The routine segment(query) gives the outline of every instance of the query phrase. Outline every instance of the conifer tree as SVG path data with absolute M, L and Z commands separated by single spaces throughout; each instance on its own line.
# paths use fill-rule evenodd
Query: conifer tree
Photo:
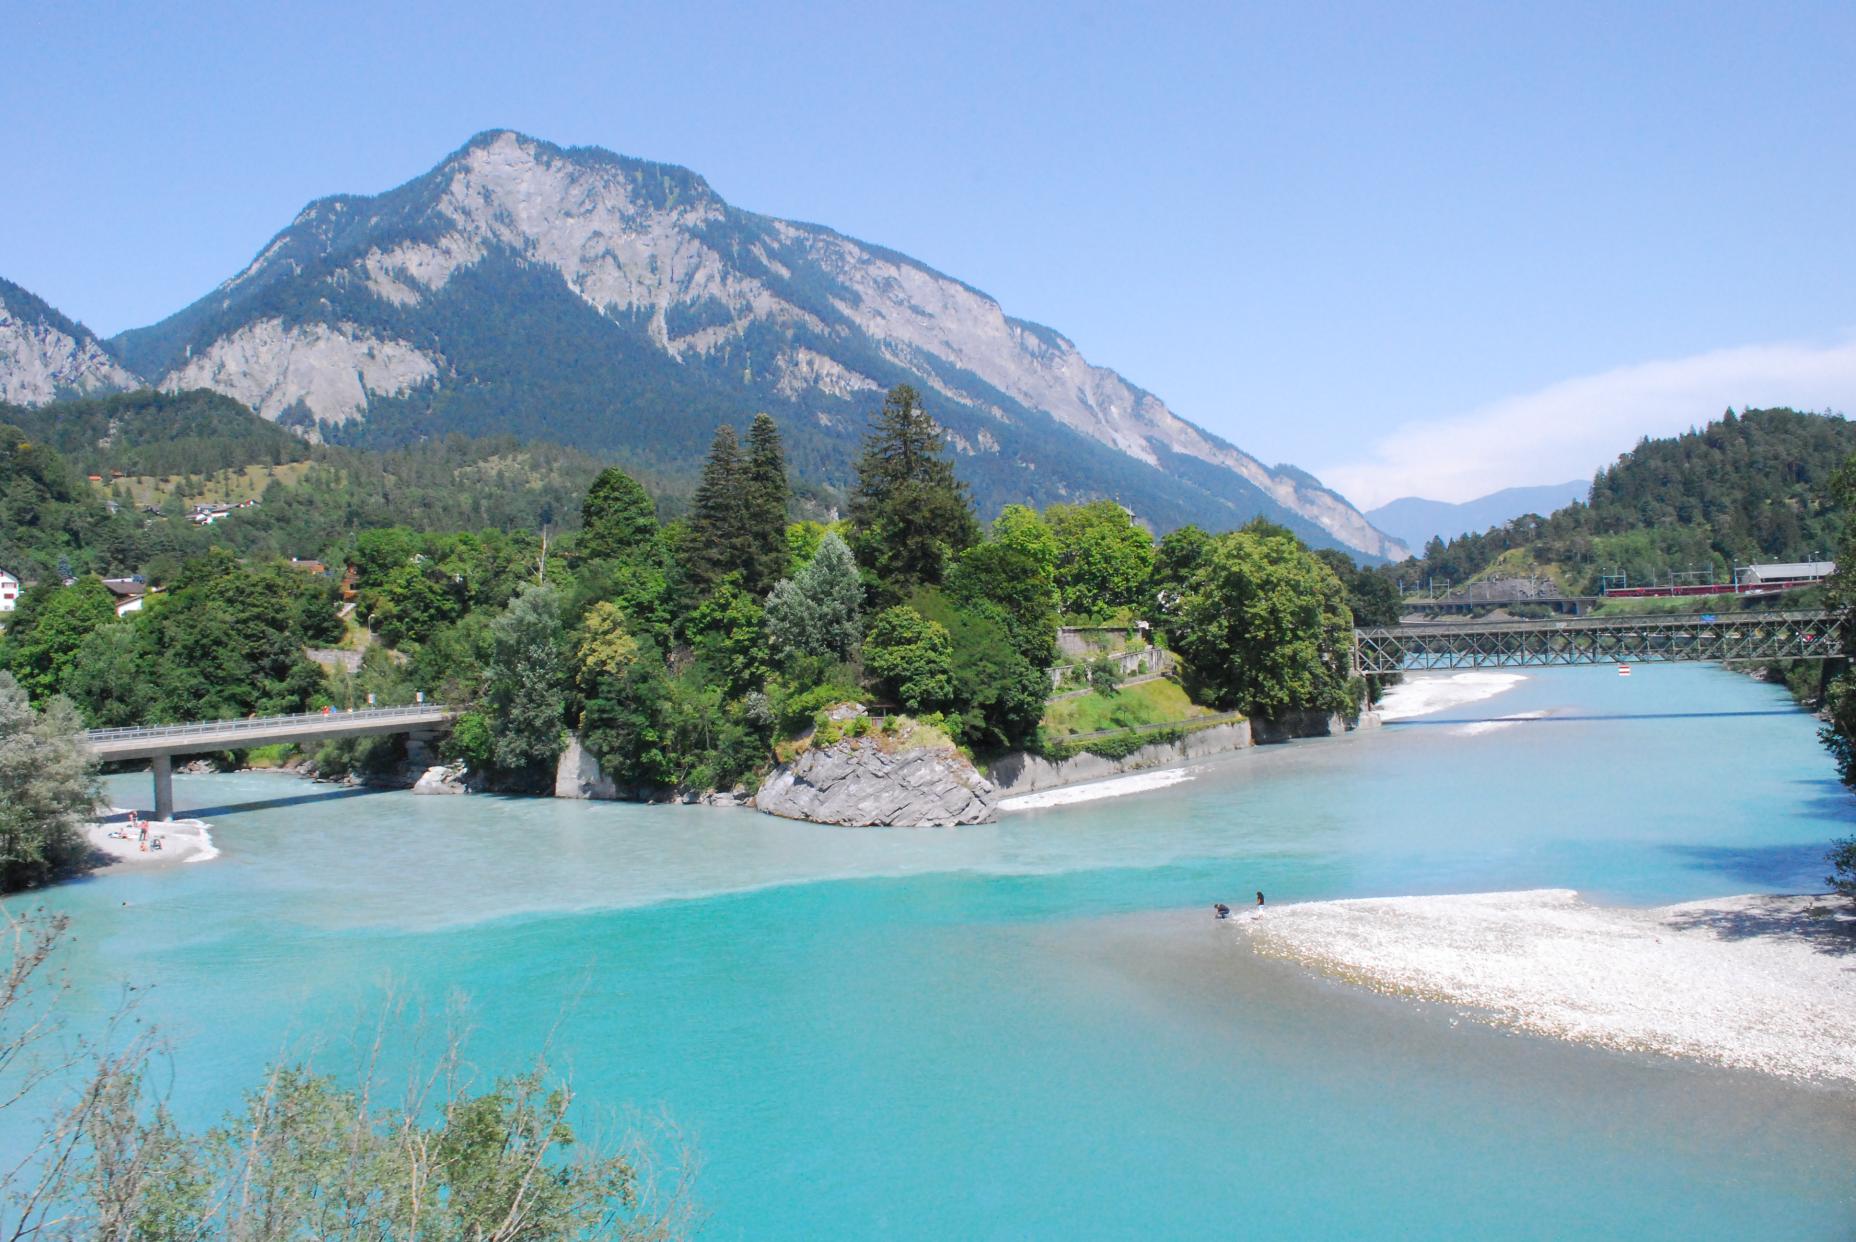
M 589 559 L 641 559 L 650 556 L 658 530 L 655 506 L 642 486 L 620 469 L 613 467 L 602 471 L 590 487 L 582 506 L 583 528 L 579 543 L 580 554 Z
M 748 558 L 742 566 L 744 588 L 751 595 L 759 599 L 781 578 L 790 556 L 785 534 L 789 490 L 783 446 L 776 422 L 764 412 L 756 415 L 750 427 L 743 483 L 744 540 L 748 549 Z
M 890 391 L 866 438 L 850 507 L 855 552 L 860 564 L 876 576 L 886 598 L 898 598 L 915 585 L 941 583 L 949 558 L 977 542 L 979 531 L 966 485 L 957 478 L 939 427 L 920 405 L 918 394 L 910 385 L 900 385 Z
M 747 533 L 746 499 L 740 450 L 733 425 L 724 424 L 718 428 L 694 494 L 684 563 L 692 585 L 705 594 L 728 573 L 741 571 L 750 560 Z

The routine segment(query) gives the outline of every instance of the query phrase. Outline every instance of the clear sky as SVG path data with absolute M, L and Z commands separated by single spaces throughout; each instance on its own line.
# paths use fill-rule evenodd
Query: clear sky
M 0 272 L 105 334 L 160 319 L 241 268 L 312 197 L 381 191 L 423 172 L 478 130 L 499 127 L 691 166 L 738 206 L 821 223 L 899 250 L 981 288 L 1261 458 L 1310 468 L 1366 506 L 1411 492 L 1446 499 L 1585 475 L 1646 433 L 1667 433 L 1749 403 L 1856 409 L 1856 4 L 1498 5 L 1058 5 L 486 4 L 8 4 L 0 19 Z

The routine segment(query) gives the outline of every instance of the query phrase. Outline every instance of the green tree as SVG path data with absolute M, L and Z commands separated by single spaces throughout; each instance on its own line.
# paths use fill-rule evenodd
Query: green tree
M 641 559 L 654 561 L 659 527 L 655 506 L 649 495 L 637 481 L 615 466 L 601 472 L 590 487 L 582 506 L 582 529 L 578 543 L 579 554 L 586 559 L 637 561 Z
M 742 589 L 732 575 L 722 581 L 692 613 L 689 622 L 692 650 L 707 682 L 723 688 L 728 698 L 737 698 L 760 686 L 769 671 L 771 658 L 766 631 L 764 611 L 759 603 Z
M 506 771 L 539 777 L 564 748 L 563 652 L 565 640 L 557 593 L 552 587 L 530 586 L 514 598 L 492 625 L 493 656 L 488 672 L 487 696 L 494 763 Z
M 780 580 L 768 597 L 766 608 L 767 631 L 775 652 L 788 659 L 803 657 L 849 659 L 861 635 L 862 586 L 852 552 L 834 531 L 825 534 L 814 556 L 794 578 Z
M 1159 542 L 1150 588 L 1162 615 L 1175 610 L 1182 596 L 1187 582 L 1200 565 L 1213 537 L 1195 525 L 1186 525 L 1167 533 Z
M 88 851 L 79 831 L 83 821 L 92 813 L 100 797 L 96 761 L 82 735 L 82 724 L 74 707 L 62 697 L 52 697 L 36 712 L 15 678 L 0 671 L 0 890 L 9 892 L 44 882 L 57 872 L 80 862 Z
M 1833 890 L 1843 896 L 1856 899 L 1856 836 L 1836 840 L 1825 858 L 1831 868 L 1831 872 L 1824 880 Z
M 741 488 L 744 529 L 747 556 L 741 568 L 744 589 L 755 598 L 763 597 L 785 573 L 789 551 L 786 541 L 786 516 L 790 494 L 785 455 L 777 425 L 770 415 L 757 413 L 750 426 Z
M 67 690 L 80 650 L 92 631 L 115 620 L 114 597 L 98 578 L 86 577 L 69 587 L 53 584 L 36 587 L 26 593 L 6 635 L 7 667 L 36 702 Z
M 304 656 L 304 647 L 335 621 L 330 586 L 279 565 L 246 567 L 225 549 L 216 548 L 186 563 L 167 595 L 144 611 L 140 623 L 149 627 L 149 645 L 156 655 L 157 713 L 167 721 L 279 714 L 307 710 L 325 686 L 320 668 Z
M 1057 546 L 1054 534 L 1035 512 L 1024 506 L 1010 505 L 993 524 L 990 538 L 963 552 L 948 577 L 948 589 L 955 598 L 967 604 L 992 603 L 1002 613 L 1013 649 L 1028 663 L 1041 670 L 1053 663 L 1059 614 L 1055 577 Z
M 621 676 L 639 657 L 641 649 L 637 639 L 626 632 L 624 613 L 611 602 L 602 601 L 591 608 L 581 622 L 580 633 L 575 649 L 575 680 L 583 695 L 592 694 L 601 678 Z
M 949 704 L 954 694 L 952 644 L 947 628 L 922 616 L 914 607 L 899 604 L 880 612 L 873 620 L 864 639 L 863 657 L 866 670 L 877 679 L 882 690 L 908 711 L 940 710 Z
M 925 588 L 912 595 L 910 605 L 933 625 L 939 625 L 948 636 L 950 685 L 945 704 L 960 740 L 973 745 L 996 748 L 1022 747 L 1034 741 L 1050 689 L 1049 677 L 1043 665 L 1030 662 L 1014 646 L 1007 617 L 997 605 L 987 601 L 958 602 L 934 588 Z
M 859 563 L 874 575 L 886 599 L 904 595 L 916 585 L 941 583 L 949 561 L 977 541 L 979 531 L 965 484 L 957 478 L 939 425 L 921 408 L 917 392 L 907 384 L 892 388 L 865 438 L 849 507 L 853 533 L 852 544 Z
M 1057 544 L 1055 582 L 1063 612 L 1101 618 L 1126 607 L 1145 611 L 1155 555 L 1152 537 L 1135 523 L 1127 511 L 1111 500 L 1101 500 L 1082 505 L 1053 505 L 1044 514 Z
M 718 428 L 693 498 L 683 559 L 687 576 L 699 593 L 705 593 L 728 574 L 740 572 L 751 561 L 754 546 L 750 536 L 741 455 L 734 428 L 725 423 Z
M 155 718 L 157 705 L 153 676 L 157 661 L 144 627 L 132 620 L 118 620 L 101 625 L 91 632 L 79 650 L 67 681 L 68 694 L 90 726 L 99 728 L 135 726 Z
M 1349 686 L 1351 623 L 1340 582 L 1289 533 L 1278 528 L 1255 526 L 1211 538 L 1199 566 L 1186 583 L 1176 619 L 1169 624 L 1172 646 L 1186 662 L 1190 683 L 1203 701 L 1265 717 L 1300 707 L 1342 712 L 1357 709 Z

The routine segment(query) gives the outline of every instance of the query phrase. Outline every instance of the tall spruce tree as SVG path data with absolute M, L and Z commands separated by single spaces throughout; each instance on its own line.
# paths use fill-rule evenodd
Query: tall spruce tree
M 914 388 L 901 384 L 889 392 L 866 437 L 858 468 L 858 482 L 850 500 L 854 547 L 859 563 L 877 577 L 883 599 L 899 598 L 917 585 L 941 583 L 950 558 L 978 541 L 979 531 L 967 486 L 956 477 L 940 428 L 921 406 Z
M 740 572 L 750 561 L 745 481 L 739 445 L 733 425 L 724 424 L 718 428 L 694 495 L 684 559 L 686 571 L 692 585 L 705 594 L 729 572 Z
M 767 413 L 756 414 L 749 431 L 743 486 L 744 539 L 749 554 L 742 568 L 745 590 L 757 599 L 765 595 L 782 577 L 790 556 L 785 534 L 789 489 L 784 451 L 777 424 Z

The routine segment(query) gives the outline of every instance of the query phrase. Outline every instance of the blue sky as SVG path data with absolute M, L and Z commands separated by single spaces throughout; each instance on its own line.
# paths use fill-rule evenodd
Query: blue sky
M 1521 15 L 1504 6 L 1206 6 L 617 4 L 489 5 L 6 5 L 0 17 L 0 271 L 104 334 L 156 320 L 236 271 L 312 197 L 379 191 L 421 173 L 480 129 L 502 127 L 691 166 L 737 205 L 829 225 L 910 254 L 997 297 L 1009 313 L 1049 324 L 1189 417 L 1263 458 L 1311 468 L 1365 505 L 1413 492 L 1448 499 L 1585 475 L 1646 433 L 1669 433 L 1744 403 L 1856 409 L 1856 73 L 1856 5 L 1552 5 Z

